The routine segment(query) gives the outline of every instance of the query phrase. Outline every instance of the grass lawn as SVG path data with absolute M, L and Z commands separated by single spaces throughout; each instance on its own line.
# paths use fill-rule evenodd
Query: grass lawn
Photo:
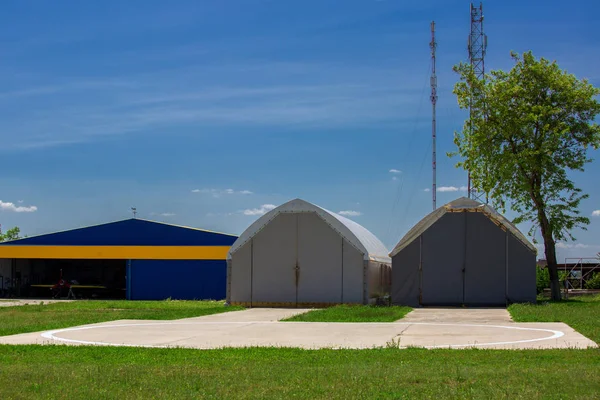
M 600 295 L 594 296 L 583 296 L 557 302 L 545 301 L 538 301 L 538 304 L 512 304 L 508 309 L 514 321 L 519 322 L 564 322 L 585 336 L 599 344 L 600 344 Z
M 413 309 L 409 307 L 391 306 L 391 307 L 356 305 L 340 305 L 332 307 L 314 310 L 285 319 L 284 321 L 322 322 L 391 322 L 400 319 Z
M 223 301 L 111 301 L 84 300 L 80 301 L 52 303 L 45 305 L 23 305 L 11 307 L 0 307 L 0 336 L 46 330 L 63 328 L 87 324 L 123 319 L 169 320 L 207 315 L 242 309 L 241 307 L 225 307 Z
M 464 398 L 487 399 L 517 398 L 528 399 L 600 399 L 600 350 L 480 350 L 476 349 L 446 350 L 405 349 L 388 348 L 365 350 L 313 350 L 258 348 L 210 350 L 129 348 L 124 347 L 16 346 L 0 345 L 0 399 L 63 398 L 120 398 L 135 399 L 158 398 L 280 398 L 333 399 Z M 514 319 L 520 321 L 559 321 L 566 322 L 593 340 L 600 341 L 600 296 L 560 302 L 510 306 L 510 311 Z M 89 306 L 89 314 L 99 313 L 105 320 L 119 312 L 130 313 L 116 318 L 130 318 L 134 315 L 150 319 L 191 316 L 210 309 L 212 303 L 196 302 L 131 302 L 88 302 L 106 305 L 107 315 L 102 315 L 102 308 Z M 9 309 L 50 310 L 51 306 L 22 306 Z M 60 303 L 56 306 L 86 307 L 87 302 Z M 0 329 L 4 329 L 5 316 L 0 308 Z M 214 302 L 212 309 L 223 311 L 221 303 Z M 39 322 L 35 330 L 51 328 Z M 93 321 L 77 321 L 69 325 Z M 328 313 L 342 312 L 329 309 Z
M 419 349 L 331 350 L 311 350 L 261 348 L 209 350 L 47 346 L 0 346 L 0 397 L 4 399 L 59 398 L 125 398 L 129 399 L 164 398 L 212 398 L 216 399 L 271 398 L 335 399 L 462 398 L 494 399 L 509 398 L 537 399 L 567 398 L 596 399 L 600 391 L 600 351 L 556 350 L 505 351 L 493 350 L 423 350 Z

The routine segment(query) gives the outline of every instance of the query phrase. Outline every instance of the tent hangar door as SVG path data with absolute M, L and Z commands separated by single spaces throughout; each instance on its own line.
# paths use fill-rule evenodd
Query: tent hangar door
M 500 306 L 506 304 L 506 251 L 507 233 L 495 225 L 484 215 L 477 213 L 454 213 L 440 219 L 438 228 L 422 236 L 420 283 L 422 290 L 420 304 L 425 306 L 442 305 Z M 432 253 L 431 249 L 440 249 Z
M 253 239 L 252 264 L 251 304 L 255 306 L 268 305 L 294 306 L 319 303 L 341 303 L 342 296 L 343 239 L 318 216 L 313 213 L 292 214 L 281 214 L 271 221 L 268 227 Z

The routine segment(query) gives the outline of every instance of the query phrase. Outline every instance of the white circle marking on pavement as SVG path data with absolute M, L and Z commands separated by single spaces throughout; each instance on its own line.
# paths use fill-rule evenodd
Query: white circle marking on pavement
M 65 332 L 79 331 L 95 329 L 144 326 L 179 325 L 197 325 L 220 324 L 238 324 L 242 325 L 255 324 L 323 324 L 318 322 L 288 322 L 256 321 L 236 322 L 228 321 L 220 322 L 206 321 L 204 322 L 173 322 L 128 324 L 102 325 L 68 328 L 49 331 L 41 334 L 43 338 L 70 343 L 93 345 L 158 348 L 168 348 L 174 346 L 162 345 L 150 345 L 118 343 L 91 341 L 63 338 L 55 335 Z M 564 336 L 564 332 L 555 330 L 538 328 L 531 328 L 511 326 L 479 324 L 463 324 L 441 323 L 413 322 L 390 322 L 386 323 L 336 323 L 334 324 L 375 325 L 419 325 L 442 326 L 475 327 L 520 330 L 546 332 L 553 334 L 546 337 L 539 338 L 497 342 L 462 344 L 454 344 L 423 346 L 414 346 L 424 348 L 445 348 L 468 347 L 490 346 L 497 345 L 508 345 L 543 341 L 555 339 Z

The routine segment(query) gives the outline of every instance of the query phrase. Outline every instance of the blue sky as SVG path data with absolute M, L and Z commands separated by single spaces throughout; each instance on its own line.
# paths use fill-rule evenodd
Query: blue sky
M 460 189 L 438 193 L 438 206 L 459 197 L 467 175 L 444 155 L 453 149 L 453 131 L 460 128 L 465 117 L 451 92 L 456 79 L 451 66 L 467 59 L 466 41 L 469 30 L 469 1 L 332 0 L 108 1 L 6 1 L 0 16 L 0 201 L 0 222 L 4 229 L 16 225 L 29 235 L 131 217 L 130 206 L 138 207 L 139 217 L 239 234 L 262 212 L 298 196 L 336 212 L 342 211 L 375 233 L 390 248 L 415 223 L 431 210 L 431 169 L 429 79 L 429 22 L 436 20 L 438 48 L 438 186 Z M 598 38 L 593 29 L 600 21 L 600 6 L 594 1 L 581 1 L 571 8 L 562 1 L 503 1 L 484 1 L 485 29 L 489 39 L 487 69 L 511 68 L 510 51 L 534 50 L 534 54 L 557 60 L 562 67 L 600 86 Z M 575 232 L 578 242 L 560 247 L 559 258 L 592 256 L 600 250 L 600 215 L 585 232 Z M 574 179 L 591 197 L 581 205 L 583 215 L 600 209 L 599 160 Z

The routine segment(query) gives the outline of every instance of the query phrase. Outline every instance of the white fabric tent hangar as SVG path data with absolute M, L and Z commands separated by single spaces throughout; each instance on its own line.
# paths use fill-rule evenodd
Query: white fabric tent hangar
M 420 221 L 404 236 L 390 254 L 393 263 L 391 299 L 394 304 L 414 306 L 425 306 L 429 305 L 502 306 L 515 302 L 536 302 L 536 249 L 518 229 L 515 225 L 489 206 L 467 198 L 462 197 L 435 210 Z
M 318 307 L 344 303 L 367 304 L 375 302 L 377 298 L 389 294 L 391 279 L 391 262 L 386 247 L 369 231 L 354 221 L 300 199 L 295 199 L 284 204 L 263 215 L 243 232 L 230 249 L 228 256 L 227 283 L 227 300 L 229 304 L 251 307 Z

